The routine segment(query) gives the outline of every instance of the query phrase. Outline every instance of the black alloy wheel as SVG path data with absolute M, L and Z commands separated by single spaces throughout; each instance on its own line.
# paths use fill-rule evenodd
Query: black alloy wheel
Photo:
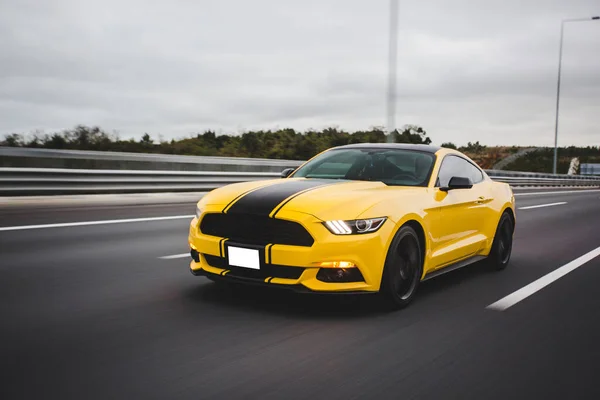
M 405 307 L 411 302 L 415 295 L 418 287 L 421 280 L 423 263 L 421 247 L 418 236 L 413 228 L 409 226 L 404 226 L 398 231 L 391 244 L 386 259 L 381 286 L 381 292 L 388 305 L 394 309 L 400 309 Z
M 512 251 L 514 226 L 511 217 L 506 211 L 502 216 L 499 222 L 490 254 L 488 260 L 491 268 L 498 270 L 503 270 L 508 266 Z

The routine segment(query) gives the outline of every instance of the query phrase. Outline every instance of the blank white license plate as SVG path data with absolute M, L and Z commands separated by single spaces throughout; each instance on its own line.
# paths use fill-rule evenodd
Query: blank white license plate
M 228 246 L 228 259 L 229 265 L 234 266 L 258 270 L 260 269 L 260 263 L 259 250 L 243 248 Z

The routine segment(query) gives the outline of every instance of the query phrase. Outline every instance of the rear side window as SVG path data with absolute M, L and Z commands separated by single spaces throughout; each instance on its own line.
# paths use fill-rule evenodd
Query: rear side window
M 465 177 L 470 178 L 473 184 L 480 183 L 483 179 L 483 174 L 478 168 L 468 161 L 460 157 L 452 155 L 449 155 L 444 158 L 441 165 L 436 186 L 443 187 L 448 186 L 450 179 L 455 176 L 460 177 Z

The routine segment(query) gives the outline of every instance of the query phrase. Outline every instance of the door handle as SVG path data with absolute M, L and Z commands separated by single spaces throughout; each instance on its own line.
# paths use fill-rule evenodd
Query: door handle
M 485 203 L 486 199 L 484 196 L 479 196 L 475 203 L 477 204 L 481 204 Z

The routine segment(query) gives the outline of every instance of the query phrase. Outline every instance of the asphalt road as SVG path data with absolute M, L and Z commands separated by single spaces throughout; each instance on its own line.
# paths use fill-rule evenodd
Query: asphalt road
M 565 202 L 552 206 L 519 210 L 512 264 L 504 272 L 489 272 L 477 264 L 424 283 L 415 302 L 408 309 L 393 313 L 382 312 L 373 296 L 347 297 L 311 296 L 252 289 L 227 291 L 203 278 L 191 276 L 186 258 L 165 260 L 158 258 L 187 252 L 188 215 L 194 214 L 194 203 L 176 201 L 151 204 L 37 204 L 0 207 L 0 399 L 171 399 L 355 399 L 599 399 L 600 387 L 595 380 L 600 352 L 600 295 L 600 256 L 592 260 L 504 311 L 489 310 L 485 307 L 600 246 L 600 191 L 517 196 L 518 208 Z M 181 219 L 7 231 L 1 227 L 181 215 Z

